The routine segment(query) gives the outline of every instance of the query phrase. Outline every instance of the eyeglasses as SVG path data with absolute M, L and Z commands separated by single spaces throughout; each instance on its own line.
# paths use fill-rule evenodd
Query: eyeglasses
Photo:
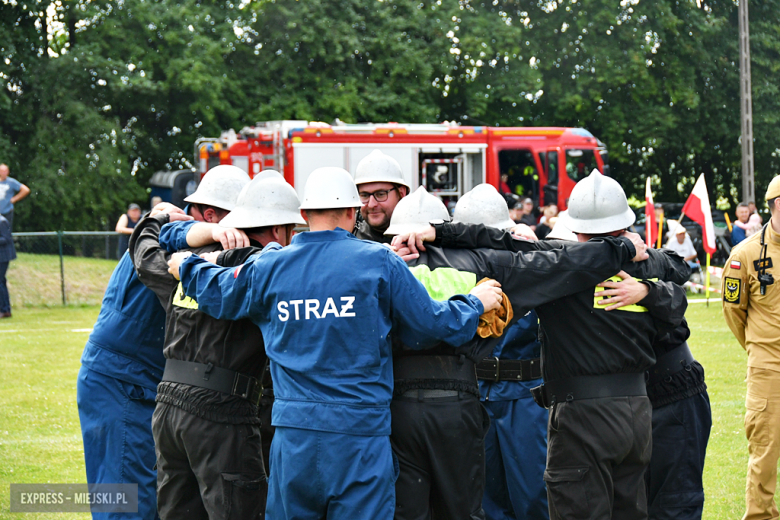
M 370 198 L 373 196 L 376 202 L 383 202 L 388 199 L 389 193 L 397 189 L 398 188 L 393 188 L 389 190 L 379 190 L 371 193 L 367 192 L 360 192 L 359 195 L 360 201 L 365 204 L 369 202 Z

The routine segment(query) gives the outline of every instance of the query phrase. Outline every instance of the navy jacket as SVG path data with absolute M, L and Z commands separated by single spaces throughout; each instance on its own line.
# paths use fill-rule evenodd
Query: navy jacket
M 0 215 L 0 262 L 9 262 L 17 258 L 13 242 L 9 221 Z
M 165 331 L 165 313 L 156 296 L 139 281 L 128 253 L 125 253 L 112 274 L 102 302 L 100 313 L 83 353 L 81 361 L 86 368 L 123 381 L 155 390 L 162 377 L 164 365 L 163 346 Z

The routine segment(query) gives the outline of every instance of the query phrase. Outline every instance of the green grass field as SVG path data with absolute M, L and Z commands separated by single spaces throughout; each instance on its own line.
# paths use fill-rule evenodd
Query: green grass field
M 9 513 L 9 483 L 57 482 L 68 483 L 86 482 L 76 402 L 76 380 L 81 352 L 99 309 L 92 307 L 14 308 L 14 318 L 0 321 L 0 425 L 0 518 L 85 518 L 84 514 L 40 514 L 13 515 Z M 703 304 L 691 304 L 687 315 L 692 330 L 691 349 L 706 368 L 714 422 L 707 458 L 705 480 L 706 501 L 704 519 L 735 519 L 742 515 L 747 448 L 743 430 L 745 355 L 731 335 L 720 315 L 720 304 L 716 299 L 708 308 Z
M 50 306 L 62 305 L 62 288 L 59 256 L 20 253 L 15 261 L 11 262 L 7 274 L 9 291 L 13 307 Z M 111 260 L 65 256 L 63 262 L 66 300 L 68 305 L 99 305 L 111 274 L 117 264 L 117 260 Z

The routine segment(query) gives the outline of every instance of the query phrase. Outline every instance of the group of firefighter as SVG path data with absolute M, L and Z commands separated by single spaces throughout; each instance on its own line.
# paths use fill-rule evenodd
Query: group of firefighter
M 545 242 L 511 220 L 504 198 L 490 184 L 479 185 L 459 200 L 452 219 L 444 203 L 421 187 L 412 193 L 397 161 L 376 150 L 360 161 L 353 175 L 341 168 L 323 167 L 310 173 L 300 197 L 278 172 L 266 170 L 251 178 L 237 167 L 221 166 L 209 170 L 183 210 L 163 202 L 139 222 L 106 290 L 100 314 L 84 350 L 77 388 L 88 483 L 138 483 L 138 519 L 203 519 L 580 519 L 701 518 L 704 497 L 701 473 L 712 420 L 703 369 L 688 349 L 684 284 L 691 270 L 677 254 L 647 248 L 639 236 L 626 231 L 636 218 L 619 183 L 595 171 L 574 187 L 567 210 Z M 130 514 L 93 513 L 94 518 L 133 518 Z

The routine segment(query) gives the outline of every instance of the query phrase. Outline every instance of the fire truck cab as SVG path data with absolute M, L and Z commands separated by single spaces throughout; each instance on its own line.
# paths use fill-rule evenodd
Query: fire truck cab
M 318 167 L 329 166 L 341 167 L 354 174 L 357 164 L 375 148 L 397 159 L 412 190 L 422 185 L 448 203 L 457 199 L 479 183 L 491 183 L 510 201 L 531 198 L 537 207 L 556 203 L 561 210 L 566 208 L 569 194 L 575 183 L 596 168 L 608 175 L 608 158 L 606 147 L 588 131 L 580 128 L 516 127 L 468 127 L 446 122 L 439 124 L 345 124 L 338 121 L 334 124 L 300 121 L 270 121 L 242 129 L 238 134 L 231 130 L 216 138 L 200 138 L 194 147 L 202 175 L 217 164 L 234 164 L 253 176 L 264 169 L 277 169 L 300 192 L 311 172 Z

